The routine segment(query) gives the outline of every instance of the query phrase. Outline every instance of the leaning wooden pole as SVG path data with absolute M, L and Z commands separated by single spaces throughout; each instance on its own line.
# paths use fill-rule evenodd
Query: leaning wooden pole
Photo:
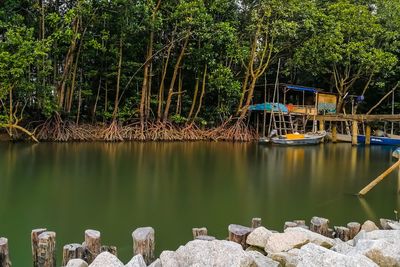
M 363 196 L 365 195 L 374 187 L 386 177 L 394 170 L 398 167 L 400 166 L 400 158 L 399 160 L 385 171 L 370 183 L 366 186 L 360 191 L 359 190 L 358 196 Z

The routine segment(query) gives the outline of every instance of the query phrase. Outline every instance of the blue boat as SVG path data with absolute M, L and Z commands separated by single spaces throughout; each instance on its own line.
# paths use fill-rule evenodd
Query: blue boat
M 388 137 L 383 137 L 371 136 L 370 139 L 370 144 L 373 145 L 380 145 L 395 146 L 399 146 L 400 144 L 400 138 Z M 365 135 L 358 135 L 357 138 L 357 142 L 360 144 L 365 144 Z

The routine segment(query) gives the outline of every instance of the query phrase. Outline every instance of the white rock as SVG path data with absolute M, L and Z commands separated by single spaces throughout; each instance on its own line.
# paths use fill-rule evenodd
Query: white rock
M 380 266 L 400 266 L 400 241 L 394 242 L 396 243 L 389 242 L 383 239 L 374 240 L 364 239 L 360 239 L 355 247 L 346 254 L 350 256 L 357 255 L 364 255 L 369 258 L 373 261 Z
M 279 266 L 279 262 L 273 260 L 266 256 L 265 256 L 259 252 L 255 251 L 250 251 L 246 253 L 251 256 L 254 259 L 255 265 L 254 267 L 277 267 Z
M 290 250 L 294 248 L 299 248 L 305 244 L 309 242 L 309 240 L 305 234 L 298 231 L 287 231 L 289 232 L 279 233 L 274 233 L 268 238 L 267 243 L 265 247 L 265 251 L 268 253 L 273 253 L 282 252 Z M 292 228 L 289 228 L 286 230 L 290 229 L 294 229 Z
M 347 256 L 317 245 L 312 243 L 304 245 L 301 249 L 294 249 L 287 252 L 272 254 L 271 258 L 280 262 L 284 266 L 311 267 L 378 267 L 375 263 L 366 257 L 362 255 Z
M 159 258 L 157 259 L 148 266 L 149 267 L 162 267 L 161 262 L 161 261 Z
M 67 267 L 88 267 L 88 265 L 84 260 L 80 259 L 73 259 L 69 260 L 66 266 Z
M 112 254 L 108 252 L 103 252 L 99 254 L 95 259 L 89 266 L 90 267 L 124 267 L 124 265 L 117 257 Z
M 241 245 L 234 242 L 223 240 L 204 241 L 202 240 L 194 240 L 187 243 L 186 245 L 179 248 L 174 252 L 170 251 L 166 252 L 164 251 L 160 256 L 162 267 L 184 267 L 188 266 L 195 267 L 227 266 L 234 267 L 250 267 L 255 266 L 254 259 L 242 249 Z
M 336 244 L 335 240 L 331 238 L 329 238 L 319 234 L 303 228 L 301 227 L 294 227 L 292 228 L 288 228 L 284 231 L 287 232 L 297 232 L 302 233 L 306 235 L 310 242 L 327 248 L 330 248 Z
M 343 243 L 338 243 L 334 246 L 331 249 L 331 250 L 342 254 L 346 254 L 350 252 L 354 247 L 350 245 L 346 242 L 341 242 Z
M 268 239 L 273 233 L 264 227 L 261 226 L 253 230 L 248 236 L 246 242 L 248 245 L 253 246 L 264 248 L 266 244 Z
M 145 267 L 147 266 L 144 260 L 142 255 L 140 254 L 133 256 L 132 259 L 124 266 L 127 267 Z
M 374 222 L 373 222 L 369 220 L 368 220 L 366 221 L 365 221 L 361 227 L 361 230 L 363 230 L 367 232 L 373 231 L 375 230 L 379 230 L 379 229 Z
M 180 262 L 179 257 L 174 251 L 163 251 L 160 255 L 161 266 L 164 267 L 175 267 L 184 266 L 183 263 L 184 262 Z
M 364 239 L 373 240 L 377 240 L 381 239 L 386 241 L 390 243 L 394 243 L 399 241 L 400 239 L 400 230 L 377 230 L 369 232 L 362 230 L 354 237 L 354 246 L 356 246 L 359 241 L 360 240 Z

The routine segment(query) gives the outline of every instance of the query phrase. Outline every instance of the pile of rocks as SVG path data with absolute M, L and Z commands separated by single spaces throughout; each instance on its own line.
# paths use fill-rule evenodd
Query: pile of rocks
M 241 232 L 245 237 L 245 242 L 236 242 L 225 240 L 218 240 L 202 236 L 198 239 L 189 242 L 175 251 L 163 251 L 158 259 L 151 263 L 150 267 L 209 266 L 253 267 L 260 266 L 305 266 L 309 267 L 318 266 L 400 266 L 400 225 L 397 221 L 381 220 L 381 225 L 383 229 L 379 229 L 373 222 L 367 221 L 359 228 L 355 236 L 349 239 L 349 235 L 346 227 L 335 227 L 336 230 L 325 229 L 322 234 L 317 232 L 322 230 L 312 222 L 328 220 L 316 217 L 312 219 L 310 228 L 303 223 L 294 222 L 285 224 L 286 229 L 281 233 L 269 230 L 262 226 L 255 228 L 243 228 Z M 103 266 L 116 267 L 146 267 L 146 263 L 140 254 L 133 257 L 130 262 L 125 265 L 115 256 L 107 252 L 102 252 L 89 266 L 93 267 Z M 84 267 L 88 266 L 83 260 L 69 260 L 67 267 Z M 340 239 L 334 236 L 340 234 Z M 238 229 L 236 224 L 233 228 Z M 342 235 L 343 231 L 347 234 Z

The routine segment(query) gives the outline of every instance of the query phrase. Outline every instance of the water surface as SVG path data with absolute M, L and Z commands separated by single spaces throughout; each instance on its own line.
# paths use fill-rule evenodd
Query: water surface
M 131 256 L 132 246 L 131 232 L 139 226 L 151 226 L 155 227 L 157 253 L 165 249 L 173 250 L 190 240 L 192 227 L 207 226 L 210 234 L 220 238 L 226 238 L 228 224 L 233 223 L 248 225 L 253 217 L 261 217 L 268 228 L 282 230 L 285 220 L 304 219 L 308 220 L 315 215 L 329 218 L 332 225 L 343 225 L 350 221 L 377 220 L 381 217 L 394 218 L 393 210 L 400 208 L 400 199 L 397 193 L 399 177 L 396 171 L 369 193 L 363 201 L 352 195 L 394 162 L 391 154 L 393 147 L 367 146 L 352 147 L 348 144 L 326 144 L 308 147 L 294 147 L 260 146 L 251 143 L 245 144 L 197 142 L 195 143 L 42 143 L 37 145 L 0 143 L 0 236 L 9 237 L 10 253 L 14 266 L 31 266 L 30 231 L 35 228 L 46 227 L 57 232 L 57 251 L 60 259 L 63 244 L 82 242 L 84 230 L 91 228 L 101 231 L 103 244 L 117 245 L 120 258 L 127 262 Z

